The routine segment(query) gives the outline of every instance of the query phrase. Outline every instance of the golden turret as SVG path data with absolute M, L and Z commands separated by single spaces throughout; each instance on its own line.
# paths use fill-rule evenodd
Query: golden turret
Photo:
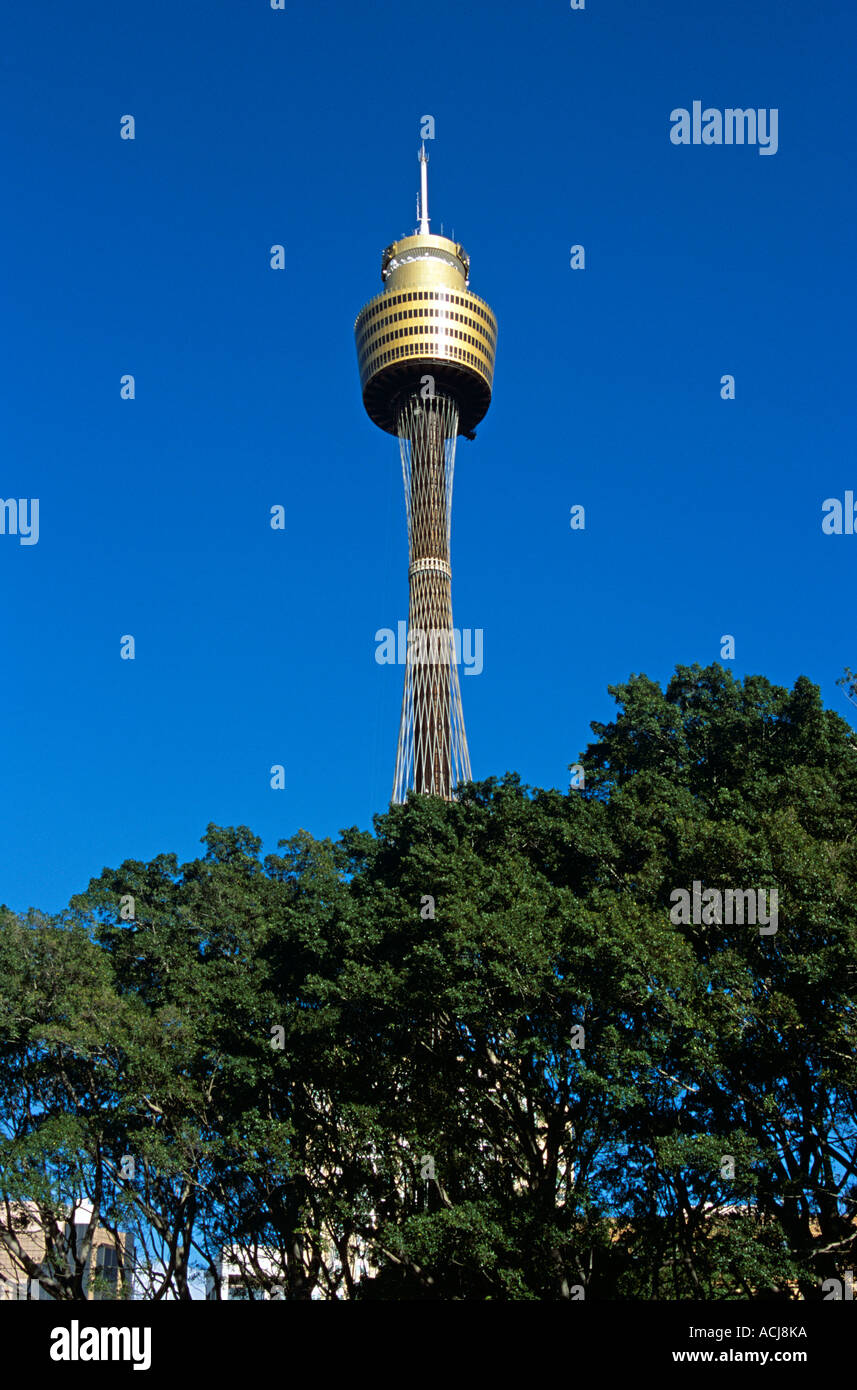
M 385 289 L 362 308 L 354 327 L 364 406 L 375 425 L 395 435 L 398 409 L 428 374 L 433 378 L 432 390 L 454 397 L 459 409 L 459 433 L 469 437 L 486 413 L 491 400 L 497 336 L 497 321 L 488 304 L 469 290 L 469 258 L 461 244 L 429 232 L 425 173 L 426 155 L 421 153 L 423 180 L 421 230 L 388 246 L 383 253 L 381 274 Z

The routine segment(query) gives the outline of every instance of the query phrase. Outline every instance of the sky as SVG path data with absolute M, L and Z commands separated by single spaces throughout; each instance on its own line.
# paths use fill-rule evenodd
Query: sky
M 483 671 L 460 680 L 474 778 L 517 772 L 528 785 L 568 788 L 570 766 L 616 707 L 606 688 L 640 672 L 665 683 L 677 664 L 716 662 L 790 687 L 801 673 L 820 685 L 827 706 L 857 719 L 835 679 L 857 661 L 854 604 L 857 535 L 824 534 L 822 503 L 857 490 L 854 456 L 854 290 L 853 71 L 857 16 L 851 1 L 731 0 L 487 3 L 392 7 L 262 0 L 152 0 L 140 6 L 46 2 L 8 10 L 0 59 L 0 121 L 5 135 L 0 498 L 26 499 L 17 535 L 7 513 L 0 545 L 2 607 L 0 903 L 58 912 L 105 867 L 170 851 L 193 859 L 208 823 L 251 826 L 268 851 L 300 828 L 325 837 L 387 809 L 392 788 L 404 667 L 377 664 L 375 632 L 407 618 L 407 539 L 398 446 L 362 410 L 352 326 L 361 305 L 379 291 L 382 248 L 414 230 L 421 122 L 433 115 L 436 137 L 428 142 L 431 230 L 454 234 L 471 254 L 471 289 L 490 303 L 500 323 L 493 400 L 474 442 L 459 439 L 451 532 L 455 626 L 483 633 Z M 671 112 L 701 108 L 777 110 L 778 146 L 673 143 Z M 585 507 L 585 529 L 571 529 L 573 506 Z M 38 538 L 24 536 L 38 498 Z M 584 268 L 572 269 L 571 246 L 584 247 Z

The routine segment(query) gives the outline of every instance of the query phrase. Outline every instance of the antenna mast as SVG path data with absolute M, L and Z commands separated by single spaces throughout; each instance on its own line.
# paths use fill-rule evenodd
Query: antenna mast
M 421 191 L 419 204 L 420 216 L 419 235 L 429 235 L 428 197 L 427 176 L 428 155 L 426 154 L 424 140 L 418 157 L 421 165 Z

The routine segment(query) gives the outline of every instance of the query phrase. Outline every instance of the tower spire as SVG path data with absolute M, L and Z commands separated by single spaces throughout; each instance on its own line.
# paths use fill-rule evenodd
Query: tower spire
M 428 155 L 425 150 L 425 144 L 423 140 L 418 158 L 421 166 L 421 189 L 419 206 L 420 216 L 419 235 L 429 235 L 428 197 L 427 174 Z

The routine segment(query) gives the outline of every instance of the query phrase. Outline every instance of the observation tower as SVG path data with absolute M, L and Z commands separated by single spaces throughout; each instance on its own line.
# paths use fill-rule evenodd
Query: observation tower
M 420 150 L 419 230 L 391 244 L 383 251 L 381 273 L 384 289 L 364 306 L 355 322 L 355 336 L 363 402 L 370 419 L 381 429 L 398 437 L 404 481 L 409 550 L 409 615 L 405 678 L 392 801 L 403 803 L 410 789 L 452 800 L 457 784 L 471 778 L 459 683 L 460 641 L 452 622 L 450 548 L 452 491 L 457 436 L 472 439 L 491 402 L 497 331 L 496 319 L 488 304 L 469 290 L 469 256 L 458 242 L 429 232 L 427 158 L 424 143 Z

